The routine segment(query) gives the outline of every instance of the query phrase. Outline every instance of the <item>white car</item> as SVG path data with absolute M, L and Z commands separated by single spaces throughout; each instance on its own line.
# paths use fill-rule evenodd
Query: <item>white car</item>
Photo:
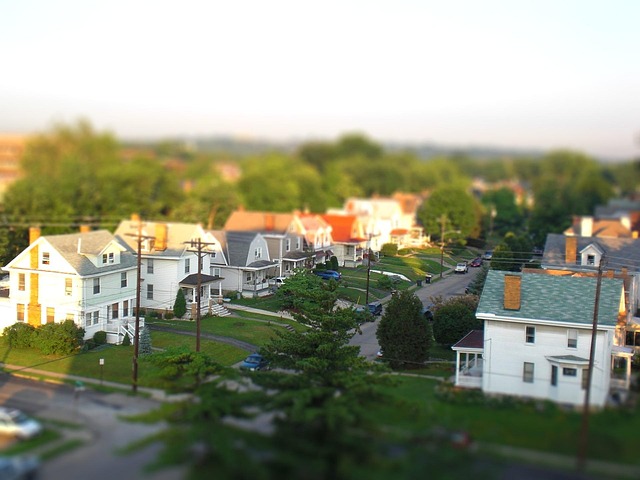
M 465 262 L 460 262 L 459 264 L 458 262 L 454 270 L 455 273 L 459 273 L 466 274 L 468 271 L 468 264 Z
M 26 439 L 34 437 L 41 433 L 42 427 L 38 421 L 26 415 L 22 412 L 16 409 L 0 408 L 0 434 L 13 436 L 22 439 Z
M 286 281 L 287 277 L 283 276 L 279 276 L 271 279 L 269 281 L 270 284 L 275 286 L 278 287 L 282 286 L 285 281 Z

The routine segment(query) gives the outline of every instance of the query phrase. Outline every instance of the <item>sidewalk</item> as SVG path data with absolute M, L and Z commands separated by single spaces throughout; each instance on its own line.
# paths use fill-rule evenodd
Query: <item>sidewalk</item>
M 284 311 L 274 312 L 241 305 L 230 303 L 225 303 L 224 307 L 230 310 L 240 310 L 249 312 L 259 314 L 270 316 L 277 317 L 281 319 L 294 320 L 293 316 L 287 312 Z

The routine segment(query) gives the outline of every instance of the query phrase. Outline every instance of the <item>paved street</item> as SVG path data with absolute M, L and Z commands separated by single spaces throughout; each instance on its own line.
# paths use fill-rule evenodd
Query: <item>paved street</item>
M 159 446 L 153 446 L 130 455 L 120 454 L 118 450 L 157 431 L 161 427 L 127 422 L 119 417 L 150 411 L 160 405 L 157 401 L 138 396 L 133 397 L 124 393 L 102 393 L 90 390 L 83 391 L 76 397 L 73 388 L 69 386 L 29 380 L 4 374 L 0 374 L 0 405 L 18 408 L 45 421 L 49 420 L 75 424 L 80 428 L 64 429 L 65 439 L 79 439 L 83 441 L 83 446 L 43 464 L 39 478 L 43 480 L 55 480 L 63 478 L 90 478 L 94 480 L 136 480 L 140 479 L 159 480 L 176 480 L 184 477 L 180 471 L 164 471 L 151 475 L 145 474 L 144 469 L 158 454 Z
M 468 274 L 455 274 L 451 273 L 444 276 L 441 280 L 437 275 L 432 279 L 433 283 L 427 284 L 423 282 L 422 286 L 414 289 L 413 291 L 416 295 L 422 301 L 423 305 L 429 305 L 432 301 L 432 297 L 442 296 L 446 298 L 457 295 L 464 294 L 465 289 L 472 281 L 479 272 L 480 268 L 470 268 Z M 375 359 L 379 348 L 376 336 L 376 330 L 381 317 L 377 317 L 376 321 L 372 323 L 366 323 L 361 326 L 362 334 L 357 334 L 351 339 L 350 344 L 359 346 L 362 355 L 371 360 Z

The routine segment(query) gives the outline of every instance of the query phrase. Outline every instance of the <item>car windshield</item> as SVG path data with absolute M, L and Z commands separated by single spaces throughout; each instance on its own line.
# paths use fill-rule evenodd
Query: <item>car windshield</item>
M 254 356 L 253 355 L 248 357 L 247 357 L 245 361 L 247 363 L 257 364 L 260 363 L 260 357 Z
M 16 424 L 23 424 L 27 423 L 31 420 L 28 416 L 21 412 L 12 412 L 10 416 L 11 416 L 12 421 Z

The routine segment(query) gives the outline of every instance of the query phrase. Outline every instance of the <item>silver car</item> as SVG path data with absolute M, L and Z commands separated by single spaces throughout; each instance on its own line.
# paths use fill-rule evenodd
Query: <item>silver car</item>
M 31 438 L 41 433 L 42 427 L 38 421 L 28 416 L 19 410 L 16 409 L 0 408 L 0 435 L 8 435 L 23 439 Z

